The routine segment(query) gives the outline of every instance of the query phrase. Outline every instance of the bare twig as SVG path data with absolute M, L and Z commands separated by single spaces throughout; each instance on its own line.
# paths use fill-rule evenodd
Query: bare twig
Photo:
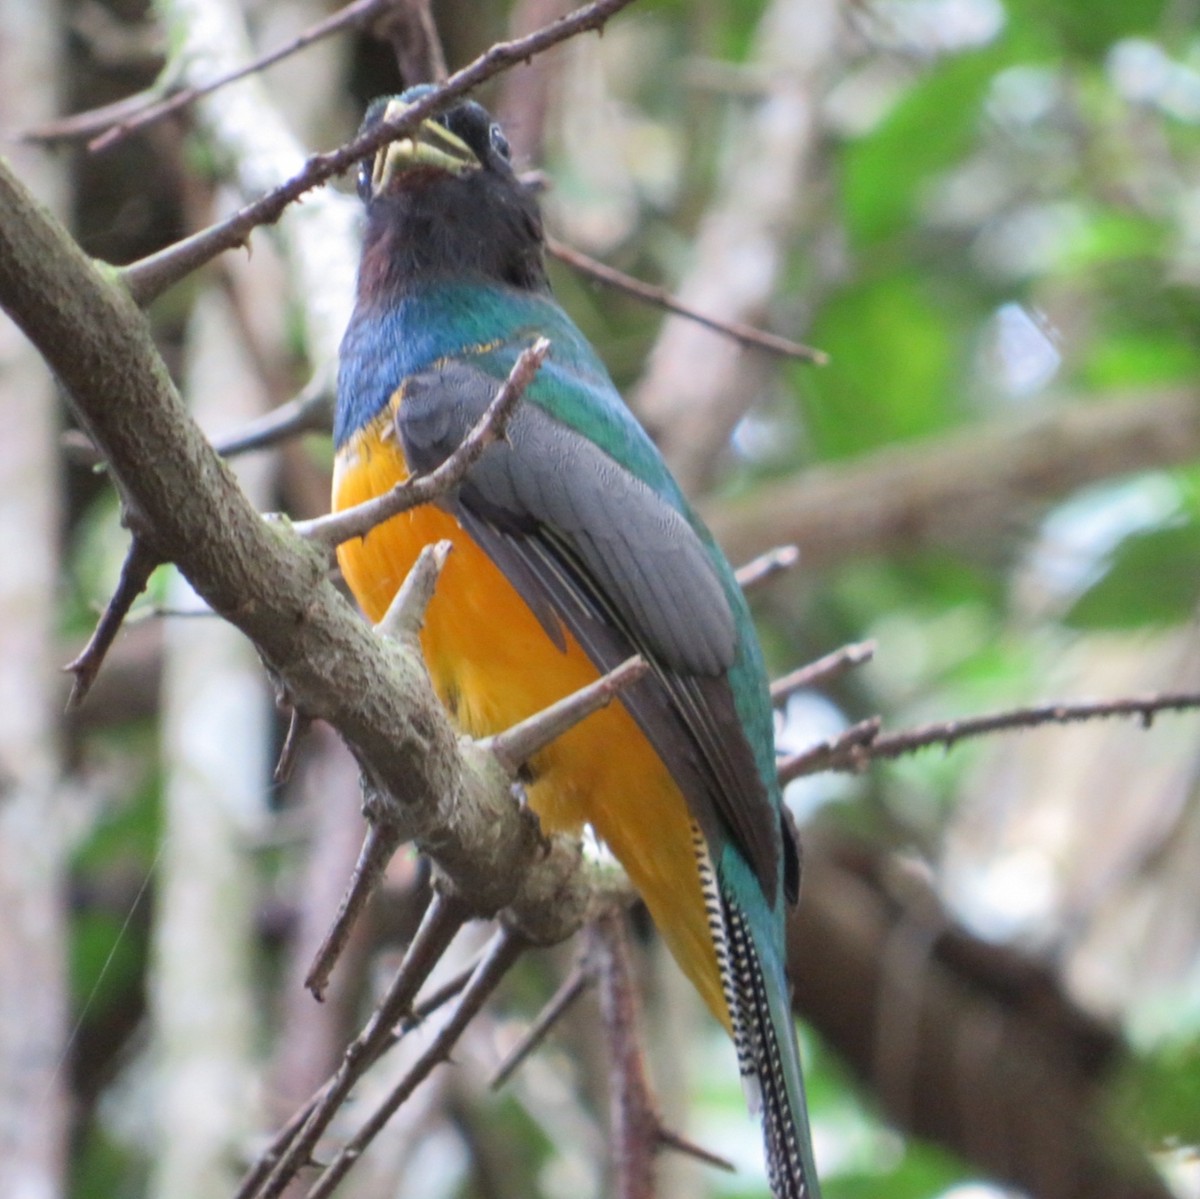
M 382 877 L 399 843 L 399 838 L 392 828 L 371 822 L 368 826 L 356 864 L 332 925 L 318 948 L 305 980 L 305 986 L 318 1001 L 323 1001 L 331 972 L 345 948 L 354 925 Z
M 770 550 L 739 567 L 736 572 L 736 578 L 743 591 L 748 591 L 793 568 L 798 564 L 800 556 L 797 547 L 793 545 L 782 545 Z
M 616 1175 L 614 1193 L 620 1199 L 654 1199 L 654 1163 L 661 1124 L 650 1094 L 637 1028 L 638 1019 L 634 985 L 620 911 L 609 910 L 597 918 L 589 928 L 591 953 L 595 954 L 603 1021 L 610 1056 L 610 1130 Z
M 333 1159 L 307 1194 L 306 1199 L 326 1199 L 378 1133 L 433 1069 L 446 1060 L 461 1034 L 528 944 L 519 934 L 508 928 L 501 928 L 495 935 L 466 988 L 453 1015 L 400 1082 L 360 1129 Z
M 609 704 L 621 691 L 643 677 L 649 668 L 644 659 L 635 655 L 595 681 L 505 731 L 484 740 L 481 744 L 492 752 L 506 772 L 513 776 L 535 754 L 590 715 Z
M 878 735 L 882 722 L 880 717 L 873 717 L 853 725 L 838 736 L 817 744 L 789 758 L 780 764 L 778 771 L 780 785 L 785 785 L 797 778 L 829 769 L 861 770 L 870 758 L 866 749 Z
M 277 1199 L 299 1170 L 309 1163 L 317 1141 L 356 1083 L 390 1043 L 395 1025 L 407 1015 L 417 992 L 465 920 L 468 913 L 458 899 L 436 894 L 389 990 L 358 1037 L 347 1048 L 337 1072 L 305 1106 L 306 1116 L 289 1121 L 290 1136 L 285 1140 L 282 1133 L 273 1141 L 269 1154 L 276 1160 L 268 1171 L 257 1163 L 237 1191 L 233 1199 Z
M 387 143 L 414 130 L 423 120 L 497 73 L 582 32 L 598 29 L 633 0 L 595 0 L 529 36 L 495 44 L 427 96 L 414 103 L 400 118 L 387 121 L 330 152 L 311 156 L 297 175 L 239 210 L 231 217 L 121 270 L 121 276 L 134 299 L 144 305 L 183 277 L 226 250 L 243 245 L 255 227 L 276 222 L 287 207 L 305 193 L 346 170 Z
M 773 703 L 779 704 L 797 691 L 833 681 L 854 668 L 871 660 L 876 650 L 876 643 L 871 640 L 847 645 L 787 674 L 772 682 L 770 691 Z
M 377 632 L 394 637 L 415 636 L 419 633 L 442 570 L 452 549 L 452 543 L 446 539 L 433 545 L 425 546 L 397 592 L 383 617 L 375 627 Z
M 495 1091 L 501 1088 L 525 1060 L 544 1040 L 549 1033 L 575 1002 L 595 980 L 594 973 L 587 961 L 576 964 L 494 1073 L 488 1086 Z
M 504 430 L 517 404 L 549 353 L 550 343 L 546 338 L 539 338 L 534 344 L 522 351 L 505 381 L 483 415 L 452 454 L 438 467 L 427 474 L 410 477 L 383 494 L 344 511 L 296 524 L 295 531 L 306 539 L 331 548 L 348 540 L 363 536 L 380 523 L 400 513 L 440 497 L 459 483 L 488 447 L 504 435 Z
M 1139 719 L 1145 728 L 1150 728 L 1156 715 L 1163 712 L 1178 712 L 1200 708 L 1200 692 L 1170 692 L 1148 696 L 1123 698 L 1114 700 L 1042 704 L 978 717 L 930 724 L 904 732 L 878 737 L 862 748 L 870 760 L 894 759 L 937 744 L 949 749 L 960 740 L 1003 731 L 1034 728 L 1051 724 L 1068 724 L 1100 719 L 1133 717 Z
M 81 119 L 74 128 L 80 132 L 93 133 L 95 119 L 102 111 L 109 118 L 99 127 L 106 130 L 90 140 L 87 148 L 95 153 L 110 149 L 136 132 L 189 106 L 201 98 L 236 81 L 263 70 L 323 39 L 348 28 L 365 26 L 394 5 L 396 0 L 357 0 L 305 30 L 278 48 L 233 71 L 228 72 L 200 86 L 186 88 L 164 97 L 142 94 L 139 103 L 122 109 L 118 104 L 92 114 L 92 128 Z M 26 133 L 27 138 L 44 140 L 45 127 Z M 62 139 L 64 122 L 54 132 L 56 139 Z
M 585 276 L 622 291 L 641 300 L 688 319 L 748 347 L 822 366 L 829 364 L 829 355 L 823 351 L 744 323 L 711 316 L 682 301 L 666 289 L 637 279 L 552 238 L 547 238 L 547 250 L 551 255 Z
M 657 1140 L 659 1147 L 671 1150 L 693 1158 L 701 1163 L 726 1172 L 735 1173 L 737 1168 L 732 1161 L 696 1143 L 676 1132 L 660 1126 L 656 1132 Z
M 294 707 L 290 710 L 288 729 L 273 772 L 273 781 L 277 784 L 282 784 L 290 779 L 300 745 L 311 724 L 311 720 Z
M 117 585 L 87 644 L 81 653 L 62 669 L 75 676 L 68 702 L 68 708 L 75 708 L 83 701 L 94 681 L 133 603 L 145 588 L 155 569 L 162 564 L 163 559 L 147 546 L 144 540 L 135 534 L 132 539 L 121 569 Z
M 159 82 L 150 88 L 99 107 L 49 120 L 27 128 L 20 134 L 21 140 L 35 143 L 50 144 L 90 137 L 142 111 L 148 106 L 157 102 L 161 95 Z
M 936 745 L 948 749 L 961 740 L 1001 732 L 1114 718 L 1138 718 L 1147 729 L 1159 713 L 1200 709 L 1200 692 L 1172 692 L 1155 695 L 1103 701 L 1042 704 L 971 718 L 934 723 L 880 737 L 881 720 L 877 717 L 860 722 L 838 736 L 814 746 L 786 760 L 778 769 L 781 783 L 822 771 L 861 771 L 871 761 L 892 760 Z
M 237 433 L 212 442 L 217 452 L 226 458 L 269 448 L 290 438 L 308 433 L 328 433 L 331 425 L 334 400 L 330 384 L 324 379 L 314 379 L 297 396 L 249 423 Z M 62 433 L 60 443 L 70 462 L 81 467 L 104 469 L 104 460 L 88 436 L 82 430 L 70 429 Z
M 470 962 L 442 984 L 413 1004 L 410 1012 L 393 1033 L 393 1039 L 398 1040 L 401 1035 L 414 1029 L 451 999 L 460 994 L 469 981 L 479 965 L 482 955 L 475 955 Z
M 331 425 L 334 400 L 331 385 L 327 379 L 315 379 L 296 396 L 230 436 L 213 441 L 218 453 L 227 458 L 273 446 L 289 438 L 311 432 L 328 432 Z

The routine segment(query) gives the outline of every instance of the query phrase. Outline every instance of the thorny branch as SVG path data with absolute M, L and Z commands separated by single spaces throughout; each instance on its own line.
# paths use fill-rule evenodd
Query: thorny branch
M 601 1012 L 612 1064 L 609 1111 L 615 1173 L 615 1193 L 619 1199 L 654 1199 L 654 1161 L 661 1149 L 672 1149 L 719 1169 L 732 1171 L 732 1164 L 664 1126 L 653 1099 L 646 1071 L 640 1036 L 636 986 L 625 935 L 623 910 L 612 906 L 600 914 L 588 928 L 587 968 L 595 977 L 599 991 Z
M 592 894 L 576 845 L 556 839 L 547 843 L 512 801 L 508 780 L 490 752 L 458 743 L 413 650 L 371 634 L 329 583 L 323 558 L 282 525 L 262 521 L 188 414 L 153 346 L 144 317 L 35 202 L 0 160 L 0 301 L 57 372 L 82 427 L 106 459 L 113 479 L 156 551 L 173 560 L 207 603 L 252 639 L 294 707 L 336 726 L 356 755 L 372 794 L 415 819 L 414 833 L 463 897 L 440 901 L 458 911 L 494 912 L 507 907 L 510 925 L 537 942 L 560 940 L 583 921 Z M 386 1041 L 424 975 L 416 978 L 365 1040 L 351 1051 L 343 1073 L 313 1102 L 300 1131 L 280 1140 L 272 1157 L 274 1178 L 308 1160 L 315 1138 L 358 1074 L 358 1062 Z M 448 795 L 456 797 L 454 827 L 441 827 L 440 806 Z
M 231 217 L 123 269 L 120 274 L 135 301 L 144 306 L 170 286 L 226 250 L 244 244 L 255 227 L 276 222 L 288 206 L 310 190 L 339 175 L 386 144 L 414 131 L 422 121 L 502 70 L 534 56 L 567 39 L 587 31 L 598 29 L 633 0 L 594 0 L 553 23 L 525 37 L 497 43 L 426 96 L 415 102 L 401 117 L 387 121 L 332 151 L 311 156 L 302 170 L 291 179 L 239 210 Z
M 131 541 L 121 568 L 118 584 L 83 651 L 63 668 L 74 676 L 67 708 L 74 708 L 81 704 L 91 688 L 116 637 L 132 605 L 148 584 L 150 577 L 163 560 L 135 533 Z
M 463 992 L 454 1013 L 409 1071 L 357 1132 L 336 1155 L 307 1194 L 306 1199 L 326 1199 L 385 1125 L 436 1066 L 448 1060 L 450 1053 L 464 1030 L 527 946 L 523 938 L 511 929 L 500 927 Z M 260 1199 L 269 1199 L 270 1193 L 264 1190 Z
M 435 896 L 390 988 L 364 1028 L 346 1050 L 338 1070 L 293 1119 L 276 1140 L 243 1181 L 233 1199 L 276 1199 L 300 1170 L 310 1162 L 318 1140 L 357 1082 L 392 1042 L 393 1029 L 406 1017 L 419 989 L 468 916 L 462 904 L 449 897 Z
M 1122 698 L 1113 700 L 1046 704 L 1019 708 L 977 717 L 934 723 L 881 737 L 882 721 L 877 717 L 860 722 L 839 735 L 787 759 L 779 769 L 781 782 L 823 771 L 859 771 L 872 761 L 891 760 L 937 745 L 949 749 L 961 740 L 1001 732 L 1041 727 L 1046 725 L 1078 723 L 1099 719 L 1130 717 L 1139 719 L 1147 729 L 1159 713 L 1200 709 L 1200 692 L 1169 692 L 1151 696 Z
M 1025 711 L 1044 714 L 1039 719 L 1028 721 L 1019 718 L 1022 713 L 1007 713 L 972 721 L 953 722 L 880 739 L 875 733 L 860 733 L 857 746 L 870 757 L 894 757 L 925 745 L 940 743 L 949 746 L 962 737 L 1014 727 L 1031 727 L 1035 723 L 1118 715 L 1138 715 L 1148 723 L 1157 711 L 1195 707 L 1200 701 L 1195 695 L 1153 697 L 1144 700 L 1120 701 L 1089 705 L 1057 705 Z M 303 1118 L 292 1122 L 286 1135 L 279 1137 L 267 1165 L 279 1163 L 285 1146 L 295 1141 L 312 1114 L 324 1105 L 326 1092 L 322 1091 L 300 1114 Z M 4 267 L 4 255 L 0 253 L 0 297 L 9 305 L 15 292 L 6 293 L 5 285 L 13 282 Z M 380 1046 L 391 1043 L 395 1036 L 394 1026 L 377 1042 Z M 0 193 L 8 182 L 0 177 Z M 345 1160 L 352 1160 L 354 1154 L 350 1153 Z M 0 250 L 4 237 L 0 232 Z M 81 386 L 76 372 L 76 386 Z

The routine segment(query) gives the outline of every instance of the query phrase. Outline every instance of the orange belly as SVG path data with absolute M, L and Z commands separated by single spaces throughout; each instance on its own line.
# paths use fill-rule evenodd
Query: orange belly
M 497 733 L 595 680 L 599 673 L 569 633 L 565 650 L 556 647 L 505 577 L 448 512 L 427 505 L 387 521 L 362 539 L 344 543 L 337 552 L 343 575 L 369 619 L 379 621 L 423 546 L 445 538 L 454 544 L 426 617 L 421 642 L 434 686 L 461 729 L 475 737 Z M 615 702 L 574 727 L 535 757 L 526 797 L 548 832 L 577 832 L 588 823 L 620 860 L 677 960 L 721 1022 L 730 1024 L 708 926 L 695 851 L 695 829 L 681 791 L 624 706 Z M 353 437 L 340 451 L 335 465 L 333 507 L 342 510 L 387 490 L 409 474 L 397 438 L 380 436 L 392 428 L 390 413 Z

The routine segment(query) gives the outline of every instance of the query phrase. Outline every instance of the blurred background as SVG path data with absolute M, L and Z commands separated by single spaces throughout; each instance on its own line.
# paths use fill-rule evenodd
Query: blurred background
M 737 564 L 783 542 L 800 546 L 800 566 L 754 591 L 760 633 L 776 676 L 851 641 L 875 640 L 874 660 L 780 706 L 779 747 L 790 754 L 878 713 L 889 730 L 1037 702 L 1195 690 L 1200 684 L 1200 389 L 1200 38 L 1195 0 L 639 0 L 608 25 L 492 82 L 480 96 L 504 121 L 519 166 L 542 171 L 552 236 L 724 319 L 758 326 L 823 349 L 826 366 L 748 348 L 554 262 L 553 283 Z M 0 317 L 0 1192 L 21 1199 L 227 1196 L 265 1139 L 326 1076 L 415 926 L 425 885 L 421 863 L 402 853 L 320 1008 L 300 984 L 362 836 L 356 770 L 329 729 L 311 730 L 288 782 L 270 781 L 285 725 L 251 647 L 213 618 L 172 571 L 159 570 L 85 704 L 64 715 L 70 661 L 114 586 L 127 542 L 113 489 L 69 434 L 64 407 L 38 357 Z M 791 945 L 817 1150 L 826 1199 L 1200 1195 L 1200 715 L 999 736 L 791 785 L 787 795 L 804 835 L 806 876 Z M 203 84 L 332 14 L 324 0 L 0 0 L 0 137 L 16 170 L 98 259 L 127 264 L 221 217 L 352 135 L 367 100 L 428 75 L 439 40 L 450 68 L 567 10 L 565 0 L 436 0 L 432 38 L 421 5 L 403 2 L 106 149 L 87 149 L 106 122 L 60 120 L 149 90 Z M 486 1081 L 575 960 L 570 945 L 529 958 L 338 1193 L 353 1196 L 593 1198 L 609 1194 L 604 1057 L 589 996 L 500 1092 Z M 149 313 L 164 356 L 202 426 L 220 440 L 301 395 L 321 422 L 354 284 L 358 208 L 349 179 L 320 192 L 155 302 Z M 734 1175 L 663 1157 L 661 1195 L 766 1196 L 757 1125 L 747 1117 L 731 1050 L 634 912 L 649 1069 L 668 1123 L 737 1163 Z M 330 447 L 320 430 L 237 460 L 258 506 L 306 517 L 327 510 Z M 468 961 L 483 932 L 468 929 L 454 955 Z

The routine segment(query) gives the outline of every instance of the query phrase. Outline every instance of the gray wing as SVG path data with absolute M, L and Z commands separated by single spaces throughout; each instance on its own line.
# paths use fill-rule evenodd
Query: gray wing
M 778 849 L 773 832 L 776 819 L 742 728 L 725 675 L 738 653 L 735 618 L 707 549 L 686 519 L 599 447 L 531 402 L 520 403 L 508 426 L 506 440 L 489 448 L 446 503 L 522 596 L 560 648 L 566 627 L 601 671 L 607 671 L 637 651 L 651 664 L 652 673 L 622 694 L 624 702 L 675 778 L 707 837 L 735 836 L 773 903 Z M 483 414 L 499 387 L 495 379 L 467 363 L 451 361 L 406 381 L 397 426 L 411 469 L 425 473 L 445 461 Z

